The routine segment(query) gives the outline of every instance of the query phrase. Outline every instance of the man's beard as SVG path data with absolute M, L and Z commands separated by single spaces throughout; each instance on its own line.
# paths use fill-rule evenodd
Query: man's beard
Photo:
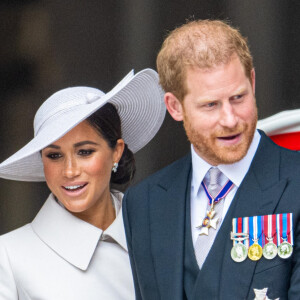
M 209 137 L 194 129 L 186 116 L 184 116 L 184 126 L 187 136 L 189 140 L 193 145 L 195 150 L 199 156 L 209 163 L 213 165 L 226 164 L 232 164 L 241 160 L 247 153 L 253 138 L 256 129 L 257 117 L 257 111 L 251 123 L 244 123 L 239 125 L 235 128 L 231 129 L 226 128 L 226 129 L 214 132 Z M 242 135 L 242 140 L 238 143 L 234 145 L 227 145 L 221 146 L 217 141 L 217 137 L 233 136 L 239 133 L 243 134 Z

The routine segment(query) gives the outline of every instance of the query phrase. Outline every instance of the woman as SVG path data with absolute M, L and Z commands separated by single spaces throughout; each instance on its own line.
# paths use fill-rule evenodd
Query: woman
M 61 90 L 45 101 L 36 114 L 34 122 L 35 137 L 28 144 L 0 165 L 0 177 L 13 180 L 36 181 L 46 181 L 51 193 L 33 222 L 0 237 L 0 299 L 34 299 L 53 300 L 134 299 L 133 285 L 123 225 L 121 206 L 122 193 L 110 189 L 110 183 L 123 184 L 131 180 L 135 170 L 133 154 L 150 141 L 161 126 L 165 113 L 162 91 L 155 71 L 147 69 L 135 75 L 131 72 L 112 90 L 106 94 L 96 89 L 85 87 L 77 87 Z

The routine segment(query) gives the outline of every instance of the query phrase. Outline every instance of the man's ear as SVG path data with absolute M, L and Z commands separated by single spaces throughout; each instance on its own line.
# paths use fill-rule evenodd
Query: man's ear
M 255 95 L 255 72 L 254 67 L 251 71 L 251 75 L 252 87 L 253 95 Z
M 182 121 L 183 119 L 183 108 L 182 104 L 175 95 L 169 92 L 165 94 L 164 99 L 166 107 L 168 111 L 174 120 L 178 121 Z

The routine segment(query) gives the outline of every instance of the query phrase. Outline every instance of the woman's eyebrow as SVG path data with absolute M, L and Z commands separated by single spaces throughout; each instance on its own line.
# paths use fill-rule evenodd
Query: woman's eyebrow
M 60 149 L 60 146 L 54 145 L 55 144 L 51 144 L 46 147 L 45 146 L 45 150 L 47 148 Z
M 88 141 L 77 142 L 79 143 L 74 144 L 75 149 L 77 147 L 78 147 L 89 144 L 92 145 L 100 145 L 94 142 L 90 141 L 86 140 Z
M 94 142 L 90 141 L 86 140 L 88 141 L 82 141 L 75 144 L 74 145 L 73 147 L 75 148 L 85 145 L 89 144 L 90 145 L 100 145 Z M 57 149 L 61 149 L 61 147 L 53 144 L 48 145 L 46 148 L 45 146 L 45 150 L 47 148 Z

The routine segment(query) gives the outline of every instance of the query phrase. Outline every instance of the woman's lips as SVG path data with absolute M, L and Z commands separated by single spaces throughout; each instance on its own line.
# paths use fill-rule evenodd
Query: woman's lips
M 82 195 L 87 189 L 87 187 L 88 183 L 71 183 L 73 184 L 69 184 L 62 186 L 63 193 L 69 196 L 76 197 Z

